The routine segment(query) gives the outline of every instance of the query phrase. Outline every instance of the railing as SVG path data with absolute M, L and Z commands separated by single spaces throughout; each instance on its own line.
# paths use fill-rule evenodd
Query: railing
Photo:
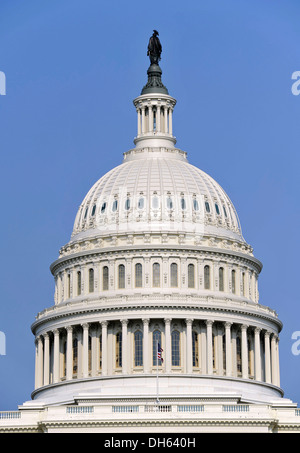
M 248 412 L 249 410 L 249 405 L 244 405 L 239 404 L 235 405 L 224 405 L 223 408 L 223 412 Z
M 147 412 L 172 412 L 172 406 L 170 405 L 152 405 L 150 406 L 145 406 L 144 411 Z
M 204 412 L 204 405 L 180 405 L 178 406 L 177 407 L 177 412 Z
M 0 412 L 0 419 L 16 419 L 21 418 L 21 412 L 17 411 L 7 411 L 5 412 Z
M 112 412 L 118 413 L 131 412 L 129 413 L 135 412 L 139 412 L 139 406 L 112 406 Z
M 71 414 L 78 414 L 93 413 L 94 411 L 94 407 L 92 406 L 68 406 L 66 409 L 66 413 Z

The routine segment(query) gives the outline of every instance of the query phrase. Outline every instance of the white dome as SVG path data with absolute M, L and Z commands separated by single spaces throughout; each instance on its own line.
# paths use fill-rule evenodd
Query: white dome
M 168 232 L 172 231 L 209 236 L 244 242 L 237 214 L 233 205 L 228 196 L 217 182 L 203 171 L 188 163 L 185 152 L 178 149 L 158 148 L 133 149 L 125 154 L 123 163 L 107 173 L 94 184 L 82 202 L 77 214 L 72 235 L 72 242 L 81 239 L 107 234 L 142 231 L 147 232 Z

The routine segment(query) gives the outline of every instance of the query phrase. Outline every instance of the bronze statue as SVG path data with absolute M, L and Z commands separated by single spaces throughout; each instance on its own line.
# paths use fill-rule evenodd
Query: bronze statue
M 151 65 L 154 64 L 158 64 L 158 63 L 161 58 L 162 47 L 160 41 L 158 37 L 159 33 L 155 30 L 153 30 L 153 35 L 150 37 L 148 47 L 147 55 L 149 56 Z

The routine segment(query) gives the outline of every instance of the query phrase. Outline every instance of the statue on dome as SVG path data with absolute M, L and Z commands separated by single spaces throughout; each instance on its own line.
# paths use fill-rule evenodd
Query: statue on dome
M 153 30 L 153 35 L 150 37 L 148 47 L 147 55 L 149 56 L 151 65 L 153 64 L 157 64 L 158 66 L 158 63 L 161 58 L 162 47 L 160 41 L 158 37 L 159 33 L 155 30 Z

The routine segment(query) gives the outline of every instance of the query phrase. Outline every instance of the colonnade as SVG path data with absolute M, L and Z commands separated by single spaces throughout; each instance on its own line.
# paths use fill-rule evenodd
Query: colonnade
M 42 333 L 36 337 L 36 365 L 35 388 L 66 380 L 121 374 L 125 375 L 140 373 L 148 374 L 156 372 L 154 335 L 159 335 L 163 350 L 164 363 L 159 363 L 160 373 L 172 373 L 226 376 L 261 381 L 279 386 L 279 366 L 278 337 L 276 333 L 253 326 L 222 321 L 200 320 L 188 318 L 180 320 L 168 318 L 162 319 L 145 319 L 108 320 L 72 325 Z
M 173 108 L 171 105 L 155 103 L 147 103 L 149 102 L 141 104 L 137 109 L 137 130 L 138 136 L 148 133 L 164 133 L 173 136 L 173 121 L 172 117 L 173 113 Z

